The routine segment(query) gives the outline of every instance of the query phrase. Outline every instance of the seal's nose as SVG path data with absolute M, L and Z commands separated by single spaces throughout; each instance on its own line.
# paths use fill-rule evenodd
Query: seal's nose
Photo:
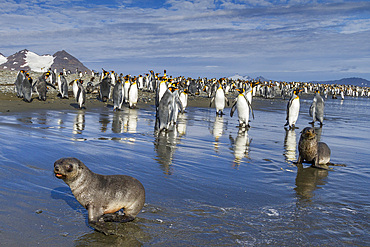
M 54 171 L 57 172 L 59 171 L 59 165 L 58 164 L 54 164 Z

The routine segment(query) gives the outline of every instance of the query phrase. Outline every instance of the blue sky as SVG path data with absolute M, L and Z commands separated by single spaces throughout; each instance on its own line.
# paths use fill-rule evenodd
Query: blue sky
M 48 0 L 46 1 L 0 0 L 0 52 L 7 57 L 22 49 L 27 49 L 40 55 L 51 54 L 63 49 L 80 60 L 88 67 L 100 71 L 102 67 L 107 70 L 114 70 L 120 73 L 136 75 L 146 73 L 150 68 L 161 73 L 165 68 L 168 74 L 175 76 L 205 77 L 216 77 L 231 76 L 235 74 L 248 75 L 252 77 L 263 76 L 268 79 L 294 81 L 327 80 L 349 77 L 360 77 L 370 80 L 370 1 L 319 1 L 297 0 L 287 1 L 271 0 L 217 1 L 201 0 L 188 1 L 180 0 L 142 1 L 127 0 L 121 1 Z

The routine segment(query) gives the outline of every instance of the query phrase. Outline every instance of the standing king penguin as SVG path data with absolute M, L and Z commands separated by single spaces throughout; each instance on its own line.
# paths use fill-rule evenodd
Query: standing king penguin
M 80 80 L 76 79 L 72 81 L 72 83 L 71 81 L 69 85 L 71 86 L 72 84 L 72 88 L 73 94 L 76 100 L 78 97 L 77 95 L 79 86 L 78 83 L 79 85 L 79 81 Z
M 77 96 L 76 99 L 79 105 L 79 107 L 81 110 L 84 105 L 86 100 L 86 92 L 83 86 L 83 80 L 79 79 L 78 84 Z
M 128 94 L 129 108 L 136 108 L 136 106 L 138 102 L 138 90 L 137 78 L 135 77 L 133 82 L 131 84 L 129 88 Z
M 291 97 L 287 105 L 287 114 L 286 119 L 287 121 L 285 125 L 283 126 L 289 126 L 289 129 L 293 129 L 297 128 L 295 125 L 299 115 L 300 105 L 300 103 L 298 93 L 302 90 L 296 89 L 294 89 Z
M 216 114 L 221 116 L 224 115 L 223 111 L 225 107 L 225 103 L 226 101 L 228 105 L 229 103 L 229 102 L 226 96 L 223 88 L 221 84 L 220 83 L 217 89 L 214 98 L 213 96 L 210 103 L 210 107 L 212 104 L 214 100 L 215 102 Z
M 48 85 L 54 88 L 55 89 L 54 85 L 51 84 L 47 82 L 47 80 L 50 74 L 47 72 L 46 72 L 41 76 L 40 76 L 33 86 L 34 87 L 36 88 L 36 92 L 37 92 L 39 96 L 39 100 L 41 100 L 46 101 L 47 85 Z
M 252 107 L 250 103 L 245 94 L 245 92 L 244 88 L 240 89 L 236 89 L 239 93 L 237 97 L 234 101 L 230 112 L 230 116 L 232 117 L 234 113 L 234 112 L 236 108 L 238 112 L 239 126 L 245 128 L 245 127 L 249 128 L 249 115 L 251 111 L 253 118 L 254 118 Z
M 181 113 L 184 113 L 187 106 L 188 96 L 188 90 L 186 87 L 183 91 L 182 89 L 182 92 L 181 92 L 179 97 L 182 105 L 182 109 L 183 109 Z
M 30 74 L 26 73 L 25 77 L 22 83 L 22 93 L 23 97 L 26 102 L 31 102 L 32 90 L 32 78 L 28 75 Z
M 129 102 L 129 98 L 128 95 L 129 89 L 131 85 L 131 79 L 130 75 L 127 75 L 125 78 L 124 89 L 123 87 L 124 91 L 123 95 L 124 99 L 124 103 L 128 103 Z
M 108 72 L 104 70 L 103 71 L 102 77 L 103 77 L 101 81 L 97 86 L 99 85 L 100 87 L 99 94 L 100 92 L 100 99 L 104 102 L 106 102 L 110 97 L 110 89 L 112 84 L 111 83 L 111 77 L 109 76 L 109 72 Z
M 172 125 L 176 125 L 179 111 L 183 112 L 183 107 L 181 101 L 179 97 L 178 89 L 175 84 L 172 84 L 171 88 L 170 86 L 170 91 L 171 91 L 173 95 L 172 102 L 172 113 L 170 113 L 170 120 Z
M 57 80 L 59 91 L 61 95 L 62 100 L 64 98 L 68 99 L 69 98 L 68 93 L 68 84 L 65 77 L 64 76 L 62 71 L 58 76 Z
M 114 111 L 121 110 L 122 106 L 124 102 L 124 93 L 123 84 L 121 79 L 119 79 L 116 83 L 113 89 L 113 95 Z
M 168 130 L 171 123 L 171 121 L 170 116 L 173 110 L 173 95 L 169 88 L 168 88 L 161 99 L 158 106 L 156 110 L 156 119 L 155 128 L 158 132 L 159 133 L 163 130 Z
M 320 125 L 320 127 L 322 127 L 324 118 L 324 101 L 320 94 L 320 93 L 317 89 L 314 97 L 313 100 L 313 101 L 310 107 L 309 112 L 310 115 L 313 119 L 313 121 L 309 123 L 314 125 L 315 121 L 319 121 Z
M 15 90 L 18 98 L 19 97 L 23 97 L 22 90 L 22 83 L 25 78 L 26 71 L 22 70 L 20 70 L 17 75 L 17 76 L 16 80 L 14 84 L 15 84 Z

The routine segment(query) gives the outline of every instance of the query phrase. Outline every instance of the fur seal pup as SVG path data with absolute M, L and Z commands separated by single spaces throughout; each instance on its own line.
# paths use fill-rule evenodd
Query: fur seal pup
M 145 201 L 145 190 L 142 184 L 135 178 L 125 175 L 102 175 L 94 173 L 77 158 L 61 158 L 54 163 L 54 172 L 56 177 L 63 180 L 70 188 L 75 197 L 80 204 L 88 210 L 88 221 L 90 226 L 97 230 L 102 232 L 107 235 L 112 233 L 103 222 L 128 222 L 134 220 L 135 216 L 141 211 Z M 123 209 L 124 215 L 118 211 Z
M 321 165 L 326 165 L 330 163 L 330 157 L 331 151 L 327 144 L 323 142 L 317 142 L 317 136 L 314 129 L 315 128 L 307 127 L 302 130 L 300 138 L 298 145 L 299 156 L 296 164 L 300 164 L 303 162 L 312 163 L 312 167 L 322 168 L 326 169 Z

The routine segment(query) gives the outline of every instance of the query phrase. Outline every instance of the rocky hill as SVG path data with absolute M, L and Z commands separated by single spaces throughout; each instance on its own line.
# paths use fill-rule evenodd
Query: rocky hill
M 351 77 L 353 78 L 345 78 L 337 80 L 323 81 L 310 81 L 310 83 L 329 84 L 330 84 L 351 85 L 363 87 L 369 87 L 370 85 L 370 81 L 365 79 L 356 77 Z M 236 74 L 227 78 L 235 80 L 239 79 L 244 80 L 251 80 L 253 79 L 259 81 L 257 80 L 264 81 L 269 81 L 269 80 L 261 76 L 260 76 L 256 78 L 251 78 L 250 76 L 246 75 L 243 76 L 243 75 Z
M 89 72 L 91 71 L 85 66 L 77 59 L 64 50 L 56 52 L 54 55 L 39 55 L 26 49 L 25 49 L 7 57 L 6 57 L 0 53 L 0 70 L 8 70 L 15 71 L 24 70 L 38 72 L 44 72 L 50 68 L 53 70 L 55 69 L 59 72 L 64 69 L 69 70 L 74 74 L 76 71 Z
M 368 86 L 366 87 L 370 86 L 370 81 L 367 80 L 362 78 L 353 77 L 351 78 L 344 78 L 339 80 L 323 81 L 319 81 L 314 83 L 332 84 L 348 85 L 361 86 L 359 87 Z

